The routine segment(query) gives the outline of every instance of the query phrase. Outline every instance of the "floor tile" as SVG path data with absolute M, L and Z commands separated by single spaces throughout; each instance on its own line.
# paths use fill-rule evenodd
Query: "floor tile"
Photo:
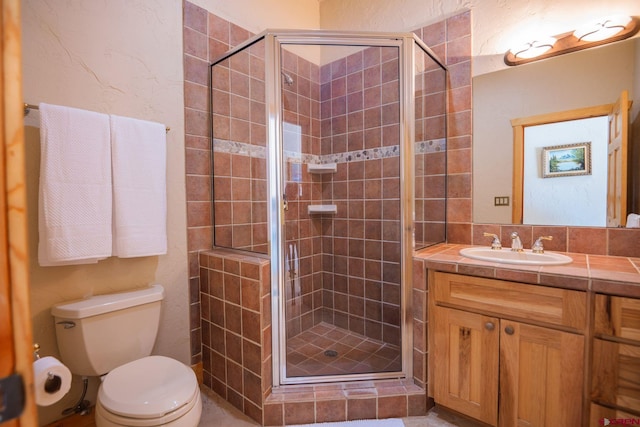
M 252 420 L 216 394 L 204 387 L 202 391 L 203 407 L 202 416 L 198 427 L 253 427 L 261 425 Z M 441 408 L 432 408 L 426 416 L 420 416 L 406 417 L 402 418 L 405 427 L 480 427 L 481 425 L 451 413 Z
M 287 344 L 288 358 L 288 372 L 290 377 L 314 375 L 338 375 L 346 373 L 358 373 L 400 371 L 401 365 L 400 350 L 398 346 L 385 343 L 323 322 L 289 339 Z M 330 355 L 327 351 L 335 352 Z

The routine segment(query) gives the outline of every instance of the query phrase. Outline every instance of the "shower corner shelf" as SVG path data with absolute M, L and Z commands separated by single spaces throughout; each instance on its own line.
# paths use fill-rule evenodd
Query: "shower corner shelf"
M 307 166 L 308 172 L 314 174 L 318 174 L 335 173 L 337 170 L 337 164 L 335 163 L 315 164 L 308 163 Z
M 308 208 L 308 214 L 336 214 L 337 212 L 337 206 L 334 204 L 330 204 L 326 205 L 309 205 Z

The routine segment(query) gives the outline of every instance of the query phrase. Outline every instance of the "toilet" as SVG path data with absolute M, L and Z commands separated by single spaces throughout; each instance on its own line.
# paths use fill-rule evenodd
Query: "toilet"
M 157 335 L 164 290 L 161 285 L 155 284 L 146 288 L 125 292 L 94 296 L 85 299 L 58 304 L 52 307 L 51 313 L 54 318 L 58 345 L 62 361 L 73 374 L 84 376 L 100 376 L 102 381 L 98 393 L 95 411 L 96 425 L 100 427 L 133 426 L 153 426 L 194 427 L 198 425 L 202 411 L 202 403 L 197 379 L 191 368 L 176 360 L 164 356 L 150 355 Z

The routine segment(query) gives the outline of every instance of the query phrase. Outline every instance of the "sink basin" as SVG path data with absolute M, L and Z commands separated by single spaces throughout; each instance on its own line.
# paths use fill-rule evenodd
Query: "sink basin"
M 500 250 L 494 250 L 484 247 L 471 247 L 460 250 L 460 254 L 465 257 L 484 261 L 524 265 L 559 265 L 571 263 L 573 260 L 568 256 L 557 253 L 550 252 L 540 253 L 534 253 L 529 250 L 522 252 L 515 252 L 510 250 L 510 248 L 504 248 Z

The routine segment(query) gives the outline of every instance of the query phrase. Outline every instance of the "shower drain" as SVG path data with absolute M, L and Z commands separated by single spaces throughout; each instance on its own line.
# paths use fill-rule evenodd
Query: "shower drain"
M 326 350 L 324 353 L 325 356 L 330 357 L 336 357 L 338 354 L 338 352 L 334 350 Z

